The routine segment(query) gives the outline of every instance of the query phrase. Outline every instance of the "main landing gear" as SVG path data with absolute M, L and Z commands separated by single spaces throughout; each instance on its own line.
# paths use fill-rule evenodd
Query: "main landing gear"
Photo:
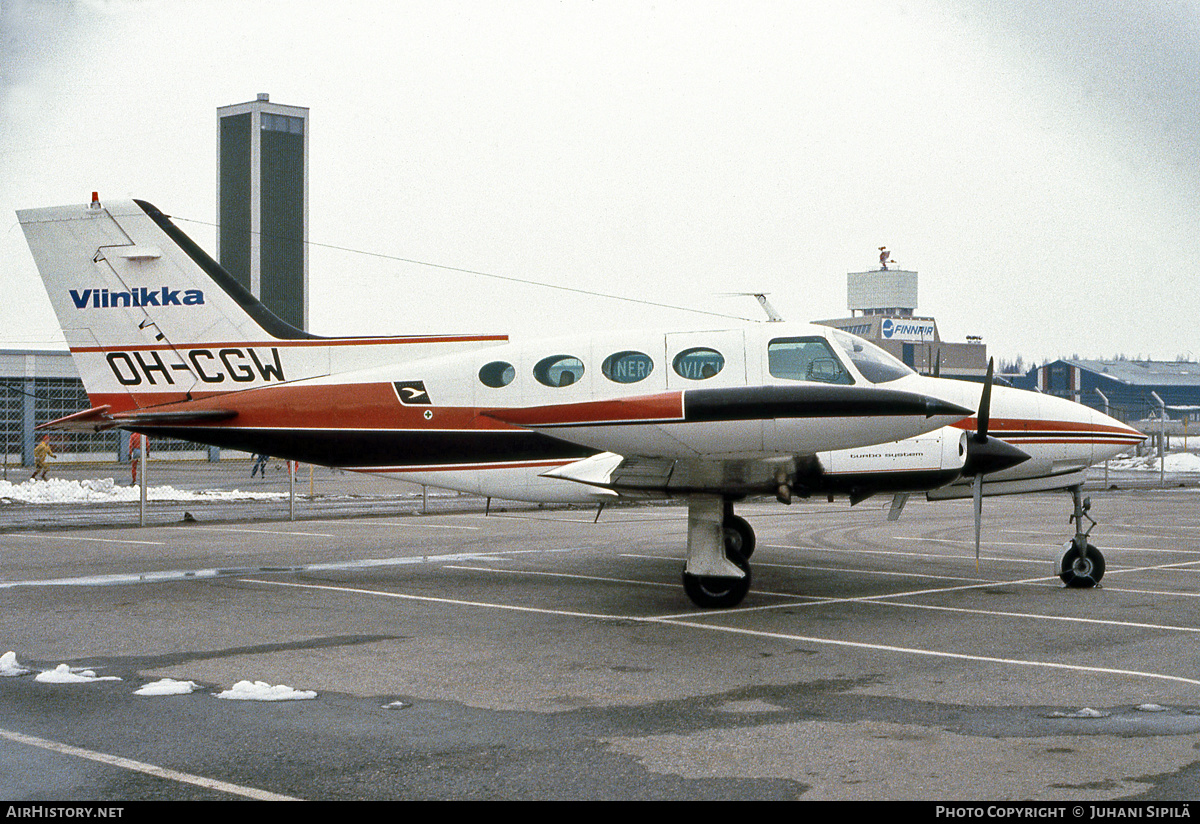
M 1105 572 L 1105 564 L 1103 556 L 1099 550 L 1087 541 L 1092 529 L 1097 523 L 1088 513 L 1090 509 L 1090 499 L 1082 499 L 1082 487 L 1077 485 L 1070 488 L 1073 499 L 1074 511 L 1070 519 L 1076 526 L 1076 533 L 1072 540 L 1065 543 L 1056 563 L 1055 572 L 1067 587 L 1076 588 L 1090 588 L 1098 585 Z M 1084 517 L 1092 524 L 1084 531 L 1082 524 Z
M 738 605 L 748 592 L 751 580 L 749 559 L 755 549 L 755 534 L 747 521 L 733 514 L 731 502 L 717 495 L 698 495 L 688 497 L 688 537 L 687 562 L 683 574 L 683 586 L 689 598 L 698 606 L 704 608 L 730 608 Z

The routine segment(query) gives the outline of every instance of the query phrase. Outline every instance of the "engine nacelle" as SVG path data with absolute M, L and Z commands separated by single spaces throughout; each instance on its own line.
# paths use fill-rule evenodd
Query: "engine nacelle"
M 848 494 L 856 502 L 874 493 L 924 491 L 944 486 L 960 476 L 967 456 L 967 433 L 961 429 L 948 426 L 927 434 L 891 443 L 867 447 L 818 453 L 817 458 L 821 471 L 812 478 L 798 478 L 798 483 L 807 485 L 812 492 L 834 494 Z

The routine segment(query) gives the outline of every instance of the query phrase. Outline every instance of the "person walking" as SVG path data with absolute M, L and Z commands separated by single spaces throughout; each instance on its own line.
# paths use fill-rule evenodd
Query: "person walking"
M 50 445 L 49 436 L 44 436 L 34 448 L 35 468 L 31 478 L 36 480 L 40 472 L 43 480 L 48 480 L 47 474 L 48 470 L 46 463 L 48 457 L 57 457 Z

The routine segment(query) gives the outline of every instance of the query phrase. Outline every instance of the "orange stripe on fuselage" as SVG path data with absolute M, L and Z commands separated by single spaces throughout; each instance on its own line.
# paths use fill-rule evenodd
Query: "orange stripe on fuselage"
M 1089 422 L 1033 419 L 993 419 L 989 422 L 988 433 L 1003 438 L 1005 434 L 1016 435 L 1027 433 L 1032 437 L 1042 435 L 1049 437 L 1056 433 L 1077 433 L 1084 435 L 1115 437 L 1124 439 L 1145 438 L 1142 434 L 1131 428 L 1121 425 L 1098 424 Z M 968 431 L 975 431 L 978 427 L 977 417 L 970 417 L 957 422 L 952 426 Z

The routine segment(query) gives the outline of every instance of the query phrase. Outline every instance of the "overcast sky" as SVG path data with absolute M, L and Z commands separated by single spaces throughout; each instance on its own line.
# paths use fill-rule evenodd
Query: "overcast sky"
M 1200 356 L 1200 283 L 1196 237 L 1200 198 L 1200 0 L 958 0 L 739 2 L 265 2 L 2 0 L 0 12 L 0 349 L 64 345 L 13 212 L 25 208 L 130 196 L 150 200 L 210 251 L 214 248 L 216 108 L 269 93 L 273 102 L 310 107 L 311 242 L 757 319 L 754 300 L 727 293 L 765 291 L 786 319 L 846 317 L 846 272 L 876 268 L 877 247 L 887 245 L 900 266 L 920 271 L 919 314 L 936 317 L 944 340 L 981 335 L 997 357 Z M 316 246 L 310 256 L 312 331 L 322 334 L 461 332 L 562 333 L 584 328 L 722 322 L 717 318 L 568 293 Z

